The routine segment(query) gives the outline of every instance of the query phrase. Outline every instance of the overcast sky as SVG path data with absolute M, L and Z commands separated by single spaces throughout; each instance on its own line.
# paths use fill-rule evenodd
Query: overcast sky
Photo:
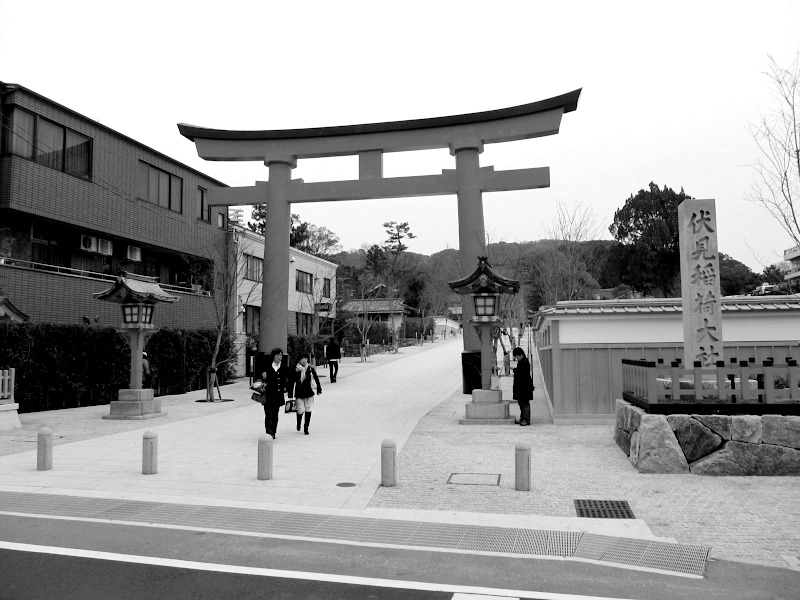
M 764 209 L 745 200 L 757 151 L 748 129 L 773 103 L 767 77 L 768 55 L 788 66 L 800 46 L 800 3 L 796 0 L 656 2 L 391 1 L 351 2 L 148 0 L 128 3 L 82 0 L 0 0 L 0 80 L 29 88 L 230 185 L 245 186 L 269 177 L 260 163 L 216 163 L 199 160 L 193 143 L 179 135 L 177 122 L 226 129 L 284 129 L 389 121 L 469 113 L 524 104 L 583 88 L 577 111 L 564 115 L 558 136 L 485 147 L 480 164 L 503 169 L 550 166 L 550 189 L 484 195 L 485 226 L 492 241 L 526 241 L 540 239 L 554 218 L 556 201 L 590 207 L 606 239 L 614 213 L 630 195 L 654 181 L 699 198 L 715 198 L 718 212 L 720 250 L 758 271 L 781 258 L 784 249 L 794 244 Z M 302 219 L 333 230 L 347 250 L 384 240 L 383 221 L 408 221 L 418 237 L 409 244 L 411 250 L 427 254 L 458 245 L 455 196 L 294 205 Z M 385 176 L 436 173 L 455 164 L 445 150 L 386 155 Z M 294 176 L 310 181 L 357 178 L 357 158 L 301 160 Z

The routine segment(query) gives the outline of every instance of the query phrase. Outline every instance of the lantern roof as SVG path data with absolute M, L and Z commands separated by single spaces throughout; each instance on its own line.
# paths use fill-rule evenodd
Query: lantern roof
M 0 321 L 9 320 L 19 322 L 24 322 L 29 321 L 30 317 L 17 308 L 11 301 L 10 299 L 3 295 L 2 289 L 0 289 Z
M 180 298 L 169 294 L 161 288 L 156 278 L 125 272 L 123 276 L 117 277 L 116 282 L 109 289 L 92 294 L 97 299 L 117 303 L 144 303 L 155 304 L 159 302 L 174 302 Z
M 504 278 L 493 271 L 485 255 L 478 258 L 479 263 L 477 268 L 471 274 L 460 280 L 449 282 L 450 288 L 462 295 L 473 293 L 499 293 L 516 294 L 519 290 L 519 281 Z

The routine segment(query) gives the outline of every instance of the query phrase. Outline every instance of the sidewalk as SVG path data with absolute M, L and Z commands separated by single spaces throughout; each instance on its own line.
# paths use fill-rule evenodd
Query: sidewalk
M 668 540 L 713 546 L 711 555 L 789 568 L 800 556 L 800 482 L 793 478 L 705 478 L 693 476 L 648 476 L 638 474 L 615 445 L 608 425 L 549 425 L 544 415 L 530 427 L 458 425 L 469 397 L 461 394 L 460 339 L 401 349 L 400 355 L 376 354 L 366 363 L 344 359 L 337 382 L 332 385 L 321 367 L 323 395 L 317 399 L 309 437 L 295 431 L 295 414 L 282 414 L 274 447 L 274 479 L 265 482 L 256 480 L 257 439 L 263 432 L 263 410 L 251 400 L 246 381 L 223 387 L 223 396 L 234 402 L 196 403 L 204 391 L 162 398 L 164 417 L 147 421 L 103 421 L 107 406 L 20 415 L 24 429 L 0 434 L 0 492 L 19 492 L 171 503 L 201 506 L 293 511 L 328 515 L 585 532 L 599 535 Z M 573 499 L 627 500 L 638 519 L 588 519 L 575 517 Z M 514 452 L 517 441 L 532 445 L 533 490 L 527 493 L 514 491 Z M 398 448 L 398 486 L 380 488 L 380 452 L 383 439 L 394 439 Z M 36 432 L 45 425 L 54 431 L 54 470 L 36 472 Z M 141 475 L 142 432 L 153 431 L 159 435 L 158 475 Z M 458 485 L 453 473 L 478 480 L 478 484 Z M 537 402 L 544 387 L 537 381 Z M 501 379 L 505 393 L 511 378 Z

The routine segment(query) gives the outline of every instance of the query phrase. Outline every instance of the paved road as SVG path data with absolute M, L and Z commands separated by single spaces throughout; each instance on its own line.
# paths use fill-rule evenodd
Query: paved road
M 497 597 L 547 599 L 584 597 L 603 598 L 714 600 L 759 599 L 794 600 L 797 580 L 792 571 L 729 563 L 712 563 L 704 580 L 618 569 L 587 563 L 451 553 L 379 547 L 264 536 L 228 534 L 186 529 L 168 529 L 108 523 L 0 515 L 0 562 L 2 566 L 0 598 L 205 598 L 404 598 L 455 598 L 458 593 Z

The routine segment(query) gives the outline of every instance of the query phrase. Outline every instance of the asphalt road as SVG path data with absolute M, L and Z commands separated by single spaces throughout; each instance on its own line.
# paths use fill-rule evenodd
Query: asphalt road
M 105 522 L 0 515 L 0 599 L 57 598 L 405 598 L 453 598 L 456 592 L 520 598 L 555 598 L 557 594 L 649 600 L 666 599 L 757 599 L 796 600 L 800 582 L 800 572 L 736 563 L 712 562 L 704 579 L 678 577 L 565 560 L 546 560 L 378 547 L 201 531 L 185 528 L 146 527 Z

